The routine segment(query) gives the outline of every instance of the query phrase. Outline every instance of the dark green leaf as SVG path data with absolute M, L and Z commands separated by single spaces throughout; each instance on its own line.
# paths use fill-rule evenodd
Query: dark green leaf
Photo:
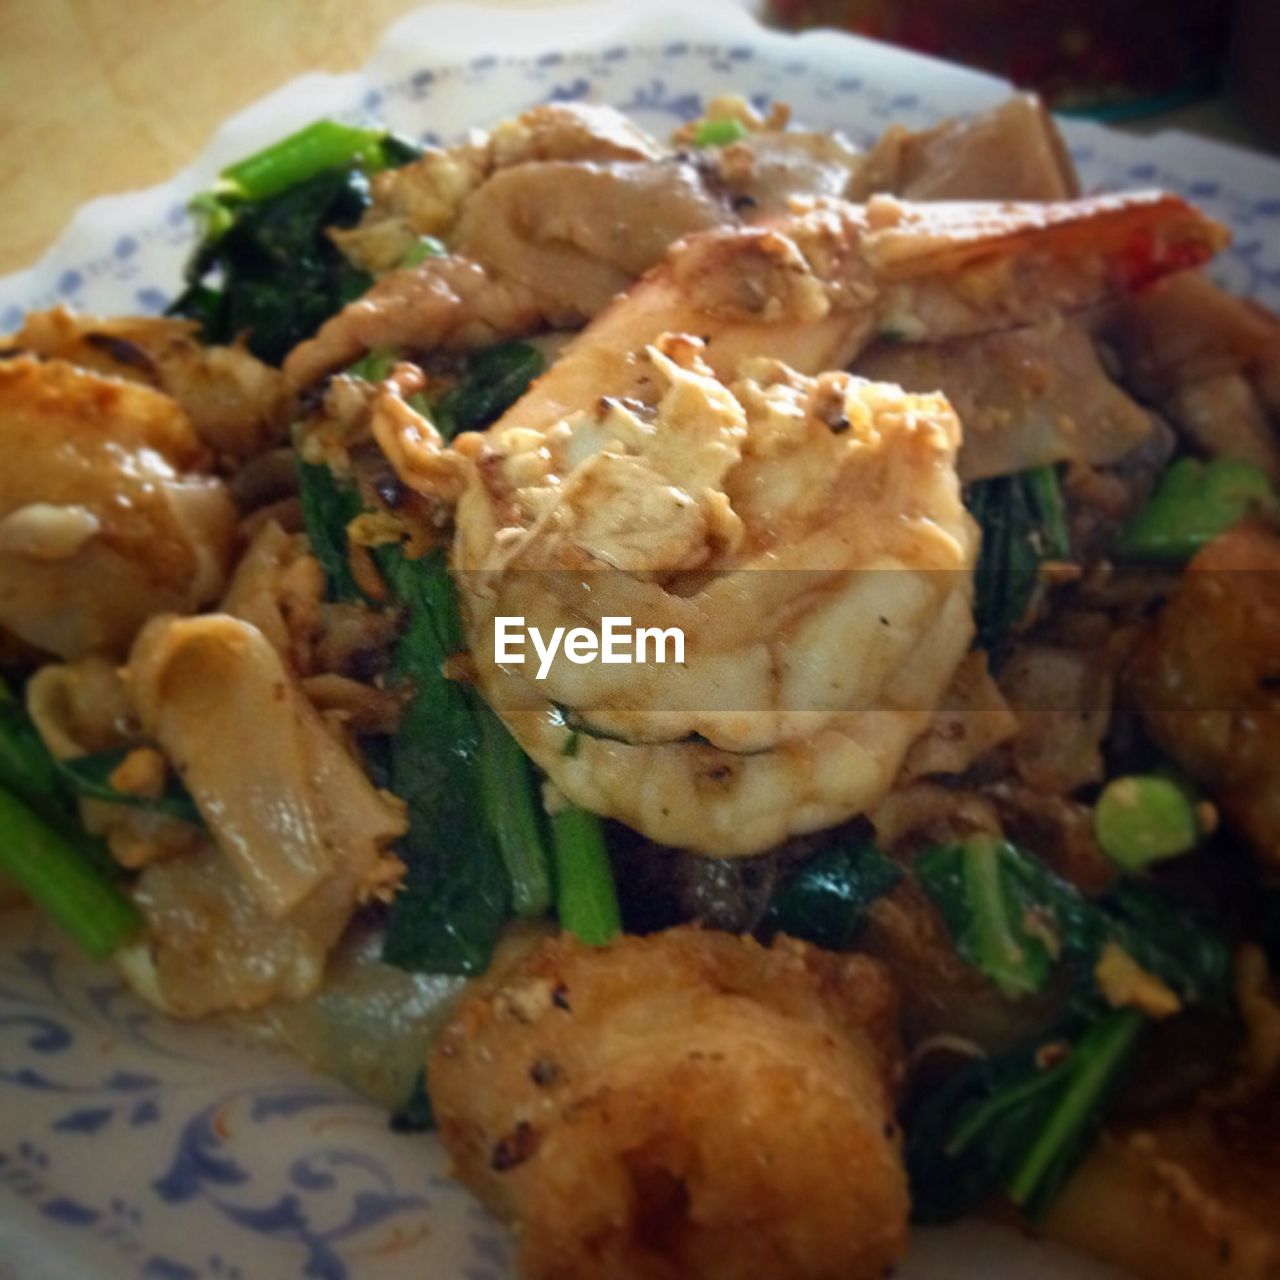
M 781 932 L 831 950 L 841 950 L 852 946 L 865 926 L 867 909 L 874 900 L 892 891 L 902 879 L 901 868 L 880 853 L 869 839 L 846 839 L 819 854 L 786 881 L 773 896 L 760 925 L 765 937 Z
M 362 598 L 350 564 L 347 527 L 362 511 L 362 503 L 354 486 L 341 484 L 326 465 L 305 462 L 298 457 L 296 464 L 304 528 L 312 551 L 324 571 L 327 597 L 334 601 L 353 601 Z
M 175 302 L 170 311 L 198 320 L 208 341 L 225 343 L 244 333 L 254 354 L 271 363 L 279 363 L 293 347 L 369 286 L 372 278 L 351 266 L 328 237 L 327 228 L 354 226 L 369 203 L 367 181 L 359 169 L 330 169 L 260 201 L 238 204 L 231 212 L 231 222 L 202 242 L 187 268 L 189 287 Z
M 154 798 L 118 790 L 109 782 L 112 775 L 129 754 L 129 749 L 122 748 L 56 762 L 58 771 L 70 790 L 80 798 L 132 807 L 178 819 L 197 825 L 203 825 L 203 819 L 194 801 L 181 782 L 171 771 L 167 774 L 164 794 Z
M 913 1217 L 925 1223 L 949 1222 L 967 1213 L 1001 1187 L 1033 1221 L 1043 1215 L 1097 1135 L 1106 1114 L 1128 1073 L 1144 1021 L 1135 1010 L 1108 1010 L 1087 1019 L 1076 1019 L 991 1058 L 978 1060 L 957 1072 L 908 1119 L 906 1158 L 912 1189 Z
M 0 684 L 0 785 L 13 794 L 102 873 L 114 877 L 121 875 L 121 868 L 111 856 L 104 843 L 84 830 L 80 821 L 74 793 L 68 786 L 58 763 L 46 747 L 24 706 Z
M 1231 997 L 1232 949 L 1226 937 L 1204 920 L 1194 909 L 1146 885 L 1126 880 L 1098 903 L 1108 920 L 1108 934 L 1139 964 L 1165 981 L 1186 1003 L 1224 1007 Z
M 977 644 L 990 651 L 999 648 L 1026 618 L 1036 592 L 1041 563 L 1070 555 L 1069 535 L 1060 484 L 1054 467 L 1046 467 L 980 481 L 970 486 L 965 497 L 970 511 L 980 527 L 982 539 L 974 580 Z
M 1187 1003 L 1220 1004 L 1229 992 L 1230 950 L 1224 938 L 1193 910 L 1149 888 L 1127 883 L 1104 899 L 1090 900 L 1026 852 L 1007 842 L 987 841 L 996 858 L 997 894 L 976 894 L 974 879 L 966 873 L 974 852 L 968 842 L 929 849 L 913 865 L 920 884 L 945 917 L 960 954 L 997 983 L 1008 958 L 990 947 L 992 910 L 1006 912 L 1008 925 L 1028 958 L 1026 993 L 1041 989 L 1050 974 L 1046 964 L 1053 949 L 1071 966 L 1079 1004 L 1090 1008 L 1098 999 L 1093 973 L 1104 946 L 1111 941 L 1127 952 L 1137 963 L 1169 985 Z M 1047 947 L 1046 939 L 1055 939 L 1056 947 Z
M 395 1132 L 403 1134 L 413 1134 L 433 1131 L 437 1127 L 430 1098 L 427 1090 L 425 1069 L 419 1069 L 409 1096 L 402 1107 L 390 1117 L 390 1127 Z
M 1010 867 L 1011 847 L 993 838 L 975 836 L 960 844 L 926 851 L 915 863 L 915 874 L 946 920 L 959 954 L 980 971 L 1005 995 L 1012 999 L 1037 993 L 1048 983 L 1053 964 L 1049 940 L 1043 935 L 1050 924 L 1045 912 L 1045 885 L 1029 882 Z
M 407 622 L 393 656 L 392 679 L 411 683 L 414 693 L 391 747 L 391 787 L 408 805 L 410 830 L 401 847 L 407 868 L 405 884 L 391 906 L 383 958 L 406 969 L 470 974 L 484 971 L 502 926 L 512 913 L 510 880 L 484 810 L 477 772 L 482 735 L 469 688 L 444 676 L 445 661 L 464 647 L 453 589 L 442 556 L 437 553 L 412 562 L 392 547 L 379 555 L 379 563 L 394 595 L 407 610 Z
M 518 342 L 497 344 L 469 358 L 466 371 L 455 387 L 442 397 L 437 407 L 435 417 L 437 427 L 447 439 L 461 431 L 478 429 L 494 421 L 524 393 L 531 381 L 543 371 L 544 363 L 541 355 L 534 347 Z

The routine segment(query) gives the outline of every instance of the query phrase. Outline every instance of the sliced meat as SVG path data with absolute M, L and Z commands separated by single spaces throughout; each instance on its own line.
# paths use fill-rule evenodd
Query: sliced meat
M 694 165 L 672 158 L 659 163 L 592 163 L 557 161 L 523 164 L 497 173 L 467 201 L 451 240 L 454 251 L 531 290 L 544 311 L 572 325 L 584 322 L 640 275 L 663 258 L 673 241 L 723 223 L 727 216 L 722 204 L 709 194 Z
M 872 379 L 895 382 L 910 390 L 941 390 L 951 402 L 963 424 L 965 433 L 959 464 L 962 480 L 971 481 L 1067 460 L 1102 466 L 1118 462 L 1143 445 L 1153 430 L 1151 415 L 1127 395 L 1106 373 L 1089 336 L 1081 322 L 1060 322 L 938 344 L 881 341 L 859 356 L 854 370 Z

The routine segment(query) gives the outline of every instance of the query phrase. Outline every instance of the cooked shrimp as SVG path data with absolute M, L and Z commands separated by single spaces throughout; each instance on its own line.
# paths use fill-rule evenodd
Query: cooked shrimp
M 429 1087 L 441 1134 L 458 1176 L 517 1228 L 523 1272 L 534 1280 L 672 1280 L 694 1276 L 714 1280 L 760 1275 L 777 1280 L 880 1280 L 905 1247 L 907 1193 L 892 1102 L 897 1072 L 893 993 L 884 969 L 864 956 L 839 956 L 784 938 L 767 951 L 749 939 L 685 928 L 589 950 L 568 937 L 546 941 L 522 958 L 505 958 L 466 996 L 429 1061 Z
M 1209 251 L 1218 231 L 1171 198 L 1141 197 L 1060 207 L 911 209 L 885 201 L 865 208 L 822 204 L 795 217 L 788 231 L 722 231 L 694 239 L 597 320 L 487 435 L 461 437 L 452 453 L 434 451 L 430 427 L 398 401 L 399 439 L 379 439 L 394 461 L 412 449 L 418 464 L 399 471 L 409 487 L 461 492 L 454 555 L 480 685 L 528 751 L 572 802 L 622 820 L 658 842 L 720 856 L 743 856 L 864 812 L 888 791 L 909 747 L 927 726 L 971 640 L 971 575 L 977 536 L 960 500 L 955 461 L 960 428 L 946 401 L 840 375 L 803 376 L 843 365 L 875 331 L 912 316 L 909 335 L 975 331 L 1057 307 L 1080 306 L 1140 275 Z M 495 619 L 515 615 L 542 631 L 617 616 L 685 634 L 684 665 L 627 667 L 553 665 L 545 682 L 495 659 Z
M 6 460 L 0 471 L 0 622 L 28 643 L 67 658 L 97 650 L 119 656 L 148 617 L 158 612 L 188 612 L 217 598 L 224 583 L 235 536 L 233 505 L 222 482 L 202 472 L 210 461 L 189 420 L 173 400 L 152 389 L 83 370 L 59 360 L 43 362 L 24 355 L 0 362 L 0 439 Z
M 941 397 L 914 397 L 838 373 L 808 380 L 769 360 L 751 364 L 727 387 L 703 363 L 696 340 L 671 338 L 650 349 L 647 359 L 664 388 L 652 410 L 611 402 L 602 414 L 578 413 L 543 435 L 514 424 L 469 441 L 480 480 L 461 497 L 454 561 L 466 606 L 469 639 L 486 695 L 565 794 L 582 806 L 617 817 L 661 843 L 722 855 L 745 855 L 859 813 L 888 788 L 908 747 L 925 725 L 971 640 L 970 577 L 977 537 L 960 501 L 954 466 L 959 425 Z M 544 683 L 495 660 L 494 620 L 514 614 L 548 631 L 568 620 L 599 628 L 607 615 L 683 631 L 686 659 L 678 666 L 576 666 L 556 661 Z M 563 754 L 568 733 L 556 708 L 565 708 L 583 732 L 575 756 Z
M 1150 191 L 1052 204 L 910 204 L 879 196 L 862 206 L 820 200 L 772 227 L 729 228 L 689 239 L 624 297 L 609 306 L 511 412 L 508 420 L 539 429 L 601 397 L 634 395 L 644 370 L 633 357 L 664 333 L 692 333 L 705 338 L 707 361 L 719 376 L 732 378 L 742 360 L 758 354 L 772 355 L 806 375 L 846 367 L 875 337 L 887 335 L 900 342 L 937 341 L 992 333 L 1071 314 L 1207 260 L 1227 243 L 1227 231 L 1175 196 Z

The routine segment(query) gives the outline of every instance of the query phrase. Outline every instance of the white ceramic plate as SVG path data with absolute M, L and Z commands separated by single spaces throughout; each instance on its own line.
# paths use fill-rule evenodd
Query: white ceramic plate
M 447 1177 L 435 1139 L 395 1137 L 381 1113 L 289 1059 L 240 1047 L 217 1027 L 176 1025 L 149 1013 L 122 990 L 110 971 L 85 964 L 46 926 L 19 912 L 0 920 L 0 1280 L 502 1280 L 512 1274 L 508 1238 Z M 530 12 L 441 7 L 424 10 L 395 25 L 362 73 L 304 76 L 227 123 L 196 164 L 163 187 L 88 203 L 35 268 L 0 280 L 0 334 L 18 326 L 23 311 L 63 301 L 96 313 L 157 312 L 175 291 L 192 235 L 183 206 L 224 164 L 321 115 L 383 119 L 397 129 L 435 141 L 550 99 L 593 99 L 619 105 L 659 134 L 697 114 L 708 97 L 727 90 L 791 102 L 799 119 L 869 141 L 893 120 L 916 126 L 996 102 L 1007 89 L 991 78 L 845 37 L 821 34 L 795 38 L 764 32 L 731 5 L 684 1 Z M 1186 194 L 1235 227 L 1237 245 L 1214 269 L 1228 287 L 1280 307 L 1280 165 L 1179 134 L 1143 140 L 1076 123 L 1068 129 L 1072 150 L 1089 187 L 1164 186 Z M 972 1223 L 950 1232 L 918 1232 L 904 1277 L 915 1280 L 984 1280 L 1028 1274 L 1070 1280 L 1105 1274 L 1090 1264 Z

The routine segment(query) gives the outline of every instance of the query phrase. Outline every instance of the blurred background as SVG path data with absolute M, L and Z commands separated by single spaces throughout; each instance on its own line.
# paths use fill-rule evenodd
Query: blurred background
M 1183 127 L 1261 149 L 1280 150 L 1280 77 L 1275 70 L 1280 39 L 1280 0 L 765 0 L 764 15 L 769 22 L 794 30 L 834 26 L 990 71 L 1041 93 L 1055 110 L 1148 129 Z
M 156 183 L 190 161 L 224 117 L 306 70 L 346 70 L 364 61 L 387 25 L 423 0 L 37 0 L 0 0 L 0 179 L 7 197 L 0 210 L 0 273 L 28 264 L 56 236 L 74 209 L 92 196 Z M 1188 128 L 1243 145 L 1275 150 L 1280 144 L 1280 0 L 738 0 L 772 24 L 789 28 L 840 27 L 985 68 L 1045 93 L 1058 109 L 1099 116 L 1137 129 Z M 522 8 L 572 5 L 580 0 L 495 0 Z

